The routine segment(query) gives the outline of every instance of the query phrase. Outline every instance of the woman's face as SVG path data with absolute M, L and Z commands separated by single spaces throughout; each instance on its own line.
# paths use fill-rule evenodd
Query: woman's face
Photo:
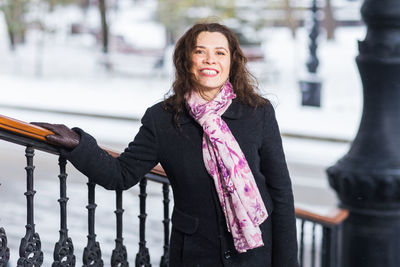
M 226 37 L 221 32 L 212 32 L 202 31 L 197 37 L 196 45 L 192 53 L 192 66 L 191 71 L 194 75 L 195 79 L 196 89 L 206 96 L 214 97 L 222 86 L 228 79 L 230 70 L 231 58 L 228 41 Z

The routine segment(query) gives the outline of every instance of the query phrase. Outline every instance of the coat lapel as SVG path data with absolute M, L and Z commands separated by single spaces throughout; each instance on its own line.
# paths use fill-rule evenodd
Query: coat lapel
M 238 100 L 234 99 L 231 104 L 222 116 L 223 118 L 234 119 L 239 119 L 242 117 L 243 113 L 243 109 L 244 107 Z

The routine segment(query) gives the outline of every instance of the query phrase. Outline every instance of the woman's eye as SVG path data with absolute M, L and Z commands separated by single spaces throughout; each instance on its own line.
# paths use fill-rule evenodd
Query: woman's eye
M 204 52 L 201 50 L 197 50 L 196 49 L 195 54 L 202 54 Z
M 221 51 L 219 51 L 218 50 L 217 55 L 225 55 L 225 52 Z

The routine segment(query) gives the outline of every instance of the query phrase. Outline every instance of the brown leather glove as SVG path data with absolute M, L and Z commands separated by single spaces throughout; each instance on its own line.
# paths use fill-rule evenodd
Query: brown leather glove
M 52 143 L 66 148 L 71 149 L 75 148 L 79 143 L 80 139 L 80 135 L 66 126 L 62 124 L 52 124 L 40 122 L 31 122 L 31 124 L 42 127 L 51 131 L 55 133 L 55 135 L 47 135 L 46 138 L 48 141 Z

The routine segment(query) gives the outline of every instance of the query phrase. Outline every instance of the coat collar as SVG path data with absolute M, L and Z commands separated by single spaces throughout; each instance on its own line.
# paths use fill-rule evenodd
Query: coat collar
M 231 104 L 222 116 L 222 117 L 235 120 L 241 118 L 241 117 L 243 113 L 243 104 L 242 104 L 236 99 L 234 99 Z M 189 113 L 190 112 L 186 109 L 185 108 L 185 112 L 180 116 L 178 120 L 179 124 L 185 124 L 190 122 L 194 120 L 193 119 Z

